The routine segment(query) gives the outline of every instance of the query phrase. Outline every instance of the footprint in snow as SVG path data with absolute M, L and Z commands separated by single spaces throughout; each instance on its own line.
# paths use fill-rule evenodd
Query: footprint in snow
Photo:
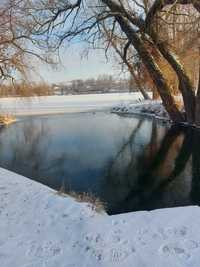
M 193 250 L 199 248 L 199 243 L 197 241 L 191 240 L 186 239 L 185 241 L 184 239 L 184 246 L 189 250 Z
M 144 246 L 153 238 L 154 238 L 152 232 L 150 231 L 146 228 L 143 228 L 139 230 L 138 233 L 137 238 L 141 245 Z
M 124 249 L 122 248 L 113 248 L 110 252 L 110 258 L 111 262 L 118 263 L 122 262 L 123 261 L 133 253 L 135 253 L 135 248 L 133 247 L 131 248 Z
M 111 261 L 114 262 L 120 262 L 124 260 L 127 256 L 127 255 L 126 251 L 121 250 L 117 249 L 112 249 L 111 252 L 111 256 L 110 254 L 111 258 Z
M 6 187 L 2 186 L 0 188 L 1 191 L 8 189 Z
M 181 227 L 169 228 L 163 228 L 159 229 L 159 231 L 163 236 L 164 238 L 165 236 L 165 239 L 173 237 L 179 238 L 183 238 L 186 237 L 186 236 L 188 232 L 188 231 L 187 227 L 183 226 L 179 226 Z
M 94 234 L 93 234 L 87 233 L 89 234 L 85 234 L 83 237 L 83 241 L 84 240 L 87 242 L 100 245 L 101 246 L 105 246 L 105 243 L 103 238 L 100 233 Z
M 187 231 L 188 231 L 187 227 L 183 226 L 182 227 L 176 228 L 175 227 L 174 234 L 176 237 L 185 237 L 187 235 Z
M 191 257 L 191 256 L 188 250 L 180 244 L 175 242 L 176 243 L 169 243 L 161 246 L 160 251 L 163 255 L 168 256 L 176 256 L 186 260 Z
M 128 222 L 124 219 L 120 220 L 112 220 L 112 222 L 111 222 L 113 226 L 122 225 L 124 225 Z
M 112 238 L 112 242 L 117 243 L 119 243 L 121 241 L 121 237 L 117 235 L 113 235 Z
M 97 261 L 101 261 L 104 260 L 103 251 L 101 249 L 97 249 L 96 251 L 96 249 L 92 251 L 92 255 L 95 257 Z
M 144 246 L 148 243 L 152 241 L 152 239 L 155 240 L 159 240 L 162 242 L 163 240 L 167 240 L 172 238 L 181 239 L 186 238 L 188 231 L 187 227 L 183 226 L 179 226 L 181 227 L 169 228 L 160 228 L 156 231 L 150 231 L 149 229 L 145 228 L 140 229 L 138 232 L 138 236 L 137 238 L 141 245 Z
M 27 252 L 27 255 L 30 255 L 41 258 L 48 257 L 53 257 L 58 255 L 62 253 L 62 250 L 59 244 L 55 243 L 51 241 L 44 242 L 43 244 L 37 244 L 37 242 L 36 241 L 32 241 L 30 245 L 30 247 Z
M 69 214 L 65 213 L 63 215 L 62 213 L 62 218 L 68 218 L 69 216 Z

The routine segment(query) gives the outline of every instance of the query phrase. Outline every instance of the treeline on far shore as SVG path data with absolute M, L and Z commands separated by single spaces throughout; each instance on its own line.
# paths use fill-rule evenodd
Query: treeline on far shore
M 0 97 L 26 97 L 37 96 L 41 96 L 54 95 L 53 90 L 52 86 L 51 86 L 46 83 L 28 83 L 23 82 L 19 83 L 11 84 L 6 84 L 0 85 Z
M 113 77 L 109 75 L 102 75 L 95 79 L 93 78 L 84 80 L 78 79 L 70 81 L 57 84 L 49 84 L 45 82 L 18 82 L 7 84 L 0 84 L 0 97 L 15 97 L 19 96 L 20 97 L 37 96 L 60 95 L 76 94 L 103 93 L 126 92 L 131 92 L 138 91 L 136 86 L 133 80 L 128 78 L 126 79 L 119 79 L 117 80 Z

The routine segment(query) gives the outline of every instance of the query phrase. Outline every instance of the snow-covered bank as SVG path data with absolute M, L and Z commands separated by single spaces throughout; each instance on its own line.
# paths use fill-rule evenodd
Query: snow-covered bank
M 38 97 L 34 97 L 18 98 L 20 97 L 12 98 L 0 98 L 0 112 L 17 115 L 30 115 L 49 114 L 73 112 L 82 112 L 95 110 L 99 110 L 110 109 L 113 105 L 117 105 L 121 103 L 127 103 L 135 101 L 143 97 L 139 93 L 115 93 L 111 94 L 99 94 L 77 95 L 55 96 Z
M 105 214 L 97 214 L 91 207 L 91 205 L 84 203 L 78 203 L 71 198 L 61 196 L 51 189 L 38 183 L 0 168 L 0 265 L 3 267 L 48 267 L 96 267 L 101 266 L 105 267 L 116 266 L 131 267 L 153 266 L 160 267 L 168 266 L 179 267 L 188 266 L 199 267 L 200 249 L 200 207 L 191 207 L 167 209 L 158 210 L 150 212 L 140 212 L 109 216 Z
M 148 116 L 153 117 L 164 120 L 169 120 L 169 116 L 161 102 L 162 101 L 153 101 L 147 100 L 149 101 L 144 101 L 136 103 L 124 103 L 114 106 L 111 111 L 115 113 L 122 114 L 136 114 Z

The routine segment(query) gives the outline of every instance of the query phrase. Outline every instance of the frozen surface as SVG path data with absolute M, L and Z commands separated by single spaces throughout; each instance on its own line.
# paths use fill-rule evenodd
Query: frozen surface
M 92 267 L 105 266 L 141 267 L 146 266 L 153 267 L 186 266 L 199 267 L 200 251 L 200 207 L 195 207 L 177 208 L 157 210 L 150 212 L 139 212 L 110 216 L 104 213 L 99 214 L 95 212 L 91 205 L 84 203 L 78 203 L 70 197 L 64 197 L 59 195 L 53 190 L 38 183 L 3 169 L 0 169 L 0 266 L 5 267 L 54 267 Z
M 27 115 L 48 114 L 55 113 L 78 112 L 82 112 L 96 110 L 109 109 L 113 106 L 125 103 L 133 102 L 139 99 L 143 99 L 140 93 L 114 93 L 112 94 L 100 94 L 78 95 L 54 96 L 38 97 L 34 97 L 18 98 L 20 97 L 12 98 L 0 98 L 0 112 L 9 113 L 16 115 Z

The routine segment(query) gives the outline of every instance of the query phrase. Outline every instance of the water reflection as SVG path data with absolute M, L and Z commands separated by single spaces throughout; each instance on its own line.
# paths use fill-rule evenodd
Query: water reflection
M 200 198 L 200 148 L 199 144 L 200 132 L 196 130 L 182 128 L 173 126 L 169 129 L 153 120 L 146 120 L 138 118 L 123 118 L 113 114 L 100 113 L 92 114 L 86 114 L 63 115 L 44 117 L 32 117 L 9 127 L 0 129 L 0 165 L 11 170 L 31 178 L 59 190 L 61 186 L 67 191 L 88 192 L 94 194 L 106 202 L 107 211 L 111 214 L 139 210 L 149 210 L 157 208 L 199 204 Z
M 132 157 L 127 165 L 124 176 L 127 183 L 127 190 L 126 195 L 119 204 L 112 207 L 112 211 L 121 212 L 135 210 L 144 210 L 190 204 L 190 197 L 188 189 L 190 188 L 190 180 L 191 176 L 190 172 L 188 173 L 190 162 L 192 143 L 191 133 L 185 133 L 184 129 L 173 127 L 167 131 L 162 141 L 157 143 L 157 128 L 154 121 L 152 124 L 152 134 L 149 142 L 137 155 Z M 108 174 L 109 179 L 116 181 L 117 174 L 113 171 Z M 130 143 L 134 142 L 134 139 L 129 141 Z M 124 185 L 124 180 L 122 180 L 122 184 Z M 121 152 L 124 153 L 125 149 Z

